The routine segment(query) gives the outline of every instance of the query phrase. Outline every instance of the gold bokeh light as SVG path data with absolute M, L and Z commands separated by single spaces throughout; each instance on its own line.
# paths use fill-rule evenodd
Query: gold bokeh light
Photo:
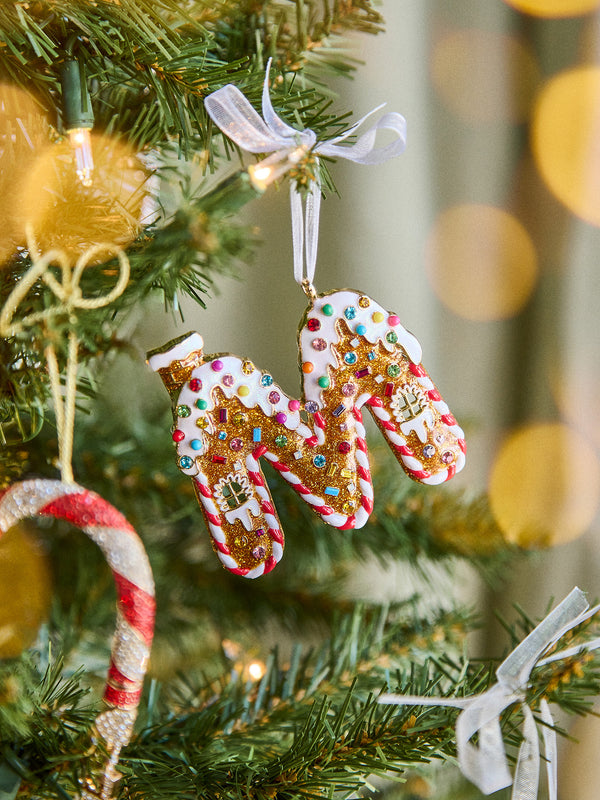
M 126 143 L 101 134 L 92 133 L 91 142 L 94 160 L 94 170 L 90 186 L 84 186 L 76 173 L 74 154 L 68 139 L 50 145 L 43 149 L 23 180 L 16 194 L 19 234 L 24 238 L 25 225 L 31 225 L 41 252 L 56 248 L 64 250 L 72 261 L 94 244 L 101 243 L 126 247 L 140 232 L 143 202 L 146 195 L 147 175 L 139 158 Z
M 489 480 L 489 494 L 492 511 L 507 540 L 524 548 L 545 547 L 567 543 L 581 535 L 591 524 L 597 511 L 600 497 L 600 464 L 594 450 L 580 434 L 562 423 L 537 423 L 515 431 L 503 443 L 495 459 Z
M 475 321 L 486 321 L 508 318 L 518 313 L 529 299 L 537 278 L 537 256 L 532 240 L 524 227 L 514 216 L 499 208 L 484 205 L 466 204 L 451 207 L 439 215 L 427 240 L 425 257 L 427 274 L 434 290 L 441 301 L 457 315 Z
M 506 3 L 519 11 L 535 16 L 547 18 L 564 18 L 578 16 L 586 14 L 596 9 L 600 8 L 600 0 L 505 0 Z
M 437 39 L 431 57 L 431 80 L 442 102 L 455 114 L 462 119 L 474 124 L 504 121 L 518 122 L 527 118 L 540 78 L 538 65 L 530 48 L 516 37 L 478 29 L 462 29 L 448 32 Z
M 539 172 L 552 193 L 572 212 L 593 225 L 600 226 L 600 68 L 595 66 L 585 66 L 560 73 L 546 84 L 540 95 L 534 111 L 532 130 L 532 149 Z

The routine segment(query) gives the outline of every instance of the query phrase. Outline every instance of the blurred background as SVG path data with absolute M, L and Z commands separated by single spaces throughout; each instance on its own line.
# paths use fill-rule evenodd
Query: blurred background
M 334 86 L 356 119 L 381 102 L 406 116 L 409 146 L 403 156 L 382 166 L 367 167 L 339 162 L 331 168 L 339 193 L 323 203 L 316 290 L 349 287 L 362 290 L 394 311 L 423 344 L 423 362 L 468 434 L 468 464 L 456 481 L 467 493 L 488 490 L 495 517 L 510 540 L 542 549 L 530 555 L 495 595 L 468 574 L 447 588 L 448 596 L 472 597 L 483 613 L 492 608 L 507 612 L 517 602 L 533 616 L 545 613 L 548 597 L 561 598 L 576 584 L 594 598 L 600 596 L 600 321 L 600 1 L 580 0 L 384 0 L 385 35 L 356 38 L 356 58 L 365 60 L 353 79 Z M 258 226 L 262 244 L 253 264 L 242 267 L 242 282 L 226 278 L 205 312 L 186 312 L 186 327 L 201 330 L 208 352 L 232 351 L 270 369 L 287 391 L 298 392 L 295 325 L 306 303 L 293 278 L 288 194 L 285 189 L 250 207 L 247 220 Z M 595 754 L 600 736 L 600 724 L 591 717 L 578 722 L 572 732 L 582 743 L 561 755 L 561 798 L 596 799 L 600 772 Z M 357 575 L 355 591 L 366 596 L 401 596 L 415 588 L 400 566 L 393 566 L 375 581 L 369 571 Z M 140 347 L 155 347 L 181 326 L 157 334 L 154 322 L 138 329 Z M 499 630 L 490 612 L 487 630 L 474 647 L 492 655 Z

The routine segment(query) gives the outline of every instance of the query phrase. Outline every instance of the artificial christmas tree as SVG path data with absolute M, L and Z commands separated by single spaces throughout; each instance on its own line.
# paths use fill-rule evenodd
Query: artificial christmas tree
M 39 1 L 0 5 L 1 142 L 0 172 L 5 195 L 0 327 L 1 528 L 33 514 L 53 576 L 53 601 L 27 650 L 13 633 L 23 616 L 2 617 L 0 661 L 0 798 L 89 796 L 224 798 L 309 798 L 370 793 L 409 798 L 446 793 L 429 761 L 455 762 L 457 710 L 429 707 L 423 696 L 451 698 L 450 707 L 492 691 L 498 661 L 468 661 L 464 638 L 477 625 L 473 613 L 437 602 L 358 603 L 341 591 L 346 576 L 362 570 L 361 559 L 402 560 L 417 571 L 463 558 L 490 577 L 518 555 L 491 519 L 485 500 L 452 495 L 445 487 L 411 485 L 383 452 L 372 457 L 375 506 L 363 531 L 330 529 L 281 479 L 280 461 L 266 474 L 287 538 L 286 556 L 275 571 L 254 582 L 226 572 L 212 557 L 187 472 L 198 442 L 211 458 L 238 453 L 248 443 L 229 431 L 232 397 L 255 371 L 238 358 L 240 376 L 220 369 L 231 356 L 211 360 L 212 372 L 235 378 L 207 396 L 200 396 L 202 376 L 184 375 L 181 384 L 197 404 L 180 402 L 179 431 L 220 407 L 224 439 L 189 438 L 175 463 L 167 440 L 171 417 L 162 398 L 149 403 L 137 385 L 146 366 L 132 343 L 135 311 L 161 316 L 155 297 L 177 313 L 184 294 L 201 305 L 217 274 L 251 253 L 253 233 L 238 220 L 241 207 L 265 194 L 258 169 L 238 171 L 224 180 L 232 145 L 216 130 L 205 107 L 206 97 L 234 84 L 258 110 L 268 56 L 273 58 L 269 97 L 288 129 L 315 134 L 288 177 L 302 194 L 334 188 L 329 168 L 314 153 L 349 127 L 349 112 L 336 116 L 330 111 L 329 79 L 355 67 L 339 46 L 345 32 L 378 33 L 383 21 L 370 2 L 242 2 Z M 443 480 L 463 464 L 462 433 L 418 362 L 413 337 L 366 295 L 345 292 L 319 296 L 307 286 L 319 312 L 307 316 L 304 344 L 321 370 L 305 370 L 307 407 L 331 387 L 334 335 L 345 334 L 340 394 L 320 418 L 332 425 L 350 391 L 351 355 L 380 362 L 387 379 L 367 386 L 375 416 L 391 442 L 405 422 L 409 399 L 425 417 L 399 445 L 405 469 L 430 484 L 423 463 L 432 458 Z M 504 741 L 487 754 L 491 768 L 524 741 L 533 753 L 538 734 L 531 713 L 549 726 L 547 701 L 571 712 L 587 712 L 600 687 L 593 650 L 598 625 L 577 592 L 556 628 L 552 626 L 521 679 L 486 722 L 499 723 Z M 151 575 L 140 578 L 141 554 L 120 556 L 110 543 L 132 535 L 132 524 L 145 544 L 156 583 L 157 616 L 154 644 L 135 730 L 115 740 L 101 696 L 121 711 L 138 691 L 152 633 Z M 301 403 L 262 383 L 267 421 L 287 428 L 274 433 L 275 448 L 289 448 L 288 416 L 299 415 Z M 117 581 L 120 620 L 106 684 L 114 619 L 114 588 L 103 555 L 63 519 L 96 531 Z M 363 448 L 338 437 L 317 441 L 325 426 L 317 425 L 304 438 L 327 448 L 313 468 L 323 470 L 334 451 L 348 459 Z M 212 475 L 225 514 L 236 512 L 245 483 Z M 244 561 L 272 565 L 261 544 L 233 542 Z M 536 626 L 525 614 L 510 630 L 512 648 Z M 393 381 L 411 370 L 417 385 L 401 402 Z M 410 705 L 395 708 L 378 702 L 383 691 L 412 696 Z M 194 188 L 188 165 L 217 177 Z M 320 499 L 341 488 L 318 474 Z M 436 433 L 448 438 L 435 460 L 430 450 Z M 364 474 L 359 508 L 372 511 Z M 19 582 L 7 579 L 0 588 L 6 598 L 18 590 Z M 324 330 L 337 302 L 336 329 L 325 339 Z M 472 789 L 457 782 L 451 795 L 468 797 Z M 243 419 L 241 428 L 251 437 L 260 426 Z M 24 609 L 35 588 L 21 585 Z M 262 497 L 268 528 L 272 498 Z M 344 524 L 355 516 L 356 506 L 343 510 Z M 409 459 L 418 439 L 419 468 Z M 557 661 L 545 651 L 560 641 Z M 523 755 L 532 776 L 536 758 Z M 122 653 L 133 642 L 137 660 Z M 384 342 L 372 332 L 385 323 Z M 24 538 L 23 561 L 31 558 Z

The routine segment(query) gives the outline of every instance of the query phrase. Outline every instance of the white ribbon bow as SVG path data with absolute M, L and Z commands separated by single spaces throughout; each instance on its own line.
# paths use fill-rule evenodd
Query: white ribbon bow
M 496 670 L 498 683 L 484 693 L 468 698 L 438 698 L 390 694 L 382 695 L 378 702 L 387 704 L 454 707 L 462 709 L 456 724 L 456 735 L 458 762 L 461 772 L 487 795 L 513 784 L 512 800 L 536 800 L 538 792 L 540 753 L 537 728 L 533 714 L 526 702 L 526 691 L 532 669 L 600 647 L 600 637 L 541 659 L 542 655 L 570 630 L 579 625 L 600 610 L 600 604 L 590 609 L 583 593 L 576 587 L 509 655 Z M 523 737 L 513 780 L 508 766 L 500 724 L 500 715 L 508 706 L 521 702 L 524 715 Z M 540 708 L 550 800 L 557 799 L 557 746 L 553 720 L 547 700 L 541 699 Z M 478 732 L 478 746 L 472 744 L 470 740 Z
M 271 58 L 267 65 L 262 97 L 263 120 L 238 88 L 229 84 L 207 96 L 204 103 L 207 112 L 216 125 L 241 148 L 252 153 L 274 153 L 261 164 L 290 160 L 290 167 L 309 151 L 319 155 L 340 158 L 367 165 L 382 163 L 401 154 L 406 146 L 406 121 L 400 114 L 393 112 L 385 114 L 351 145 L 338 145 L 356 132 L 365 120 L 384 106 L 379 106 L 363 117 L 346 132 L 326 142 L 317 142 L 317 136 L 312 129 L 297 130 L 288 125 L 275 114 L 269 95 L 269 75 Z M 294 262 L 294 277 L 300 285 L 306 280 L 312 285 L 316 264 L 321 193 L 318 179 L 309 183 L 305 199 L 307 214 L 303 214 L 303 198 L 292 181 L 290 189 Z M 398 138 L 382 148 L 375 148 L 376 134 L 381 128 L 393 131 Z M 304 250 L 306 250 L 306 272 L 304 275 Z

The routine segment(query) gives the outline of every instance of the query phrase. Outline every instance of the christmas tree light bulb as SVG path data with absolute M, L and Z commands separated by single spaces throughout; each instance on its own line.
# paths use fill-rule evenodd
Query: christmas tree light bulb
M 260 662 L 251 662 L 248 667 L 248 672 L 251 679 L 257 681 L 261 679 L 265 673 L 265 669 L 264 665 Z
M 69 140 L 74 153 L 76 165 L 76 173 L 83 186 L 88 187 L 92 185 L 92 175 L 94 166 L 91 142 L 91 133 L 89 128 L 74 128 L 68 131 Z

